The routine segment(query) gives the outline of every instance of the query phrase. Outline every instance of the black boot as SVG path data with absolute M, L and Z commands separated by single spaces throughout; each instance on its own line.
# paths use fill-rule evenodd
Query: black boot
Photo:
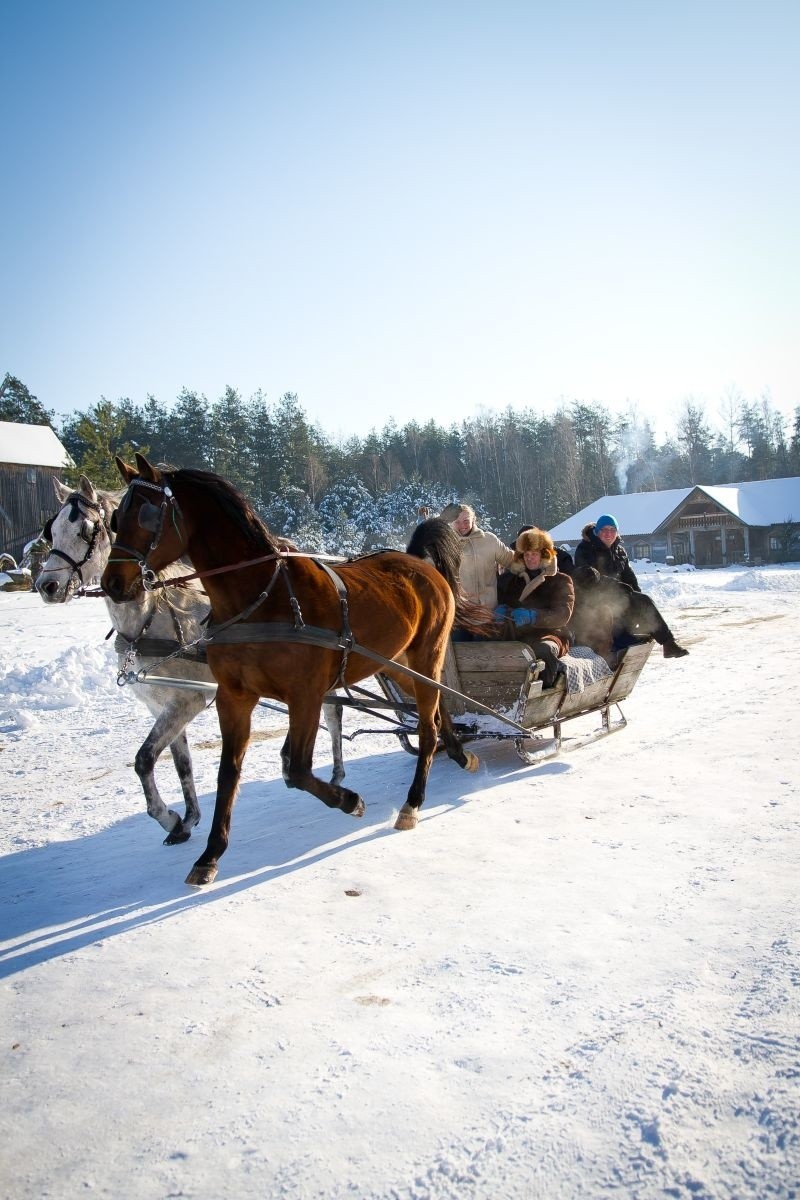
M 689 651 L 678 644 L 673 637 L 663 643 L 663 658 L 680 658 L 688 655 Z
M 531 647 L 539 658 L 545 664 L 540 677 L 544 689 L 552 688 L 555 684 L 561 668 L 555 648 L 551 642 L 539 640 L 531 643 Z

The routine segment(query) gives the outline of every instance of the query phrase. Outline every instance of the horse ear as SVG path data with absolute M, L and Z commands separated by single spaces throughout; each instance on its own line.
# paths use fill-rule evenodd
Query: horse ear
M 56 477 L 52 477 L 55 494 L 59 504 L 63 504 L 71 493 L 71 490 L 68 485 L 62 483 Z
M 125 463 L 119 456 L 115 456 L 115 462 L 118 470 L 125 484 L 129 484 L 133 479 L 138 477 L 138 473 L 135 468 Z
M 145 479 L 151 482 L 160 482 L 160 473 L 142 454 L 136 452 L 135 457 L 140 476 Z
M 97 503 L 97 493 L 91 481 L 83 474 L 81 474 L 79 482 L 79 489 L 84 496 L 93 502 Z

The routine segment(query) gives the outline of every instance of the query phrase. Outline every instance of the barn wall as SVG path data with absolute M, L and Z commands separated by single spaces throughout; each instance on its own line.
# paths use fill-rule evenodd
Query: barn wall
M 52 484 L 53 477 L 62 478 L 59 468 L 0 463 L 0 550 L 11 554 L 19 562 L 26 543 L 34 538 L 41 529 L 46 520 L 56 512 L 58 508 Z

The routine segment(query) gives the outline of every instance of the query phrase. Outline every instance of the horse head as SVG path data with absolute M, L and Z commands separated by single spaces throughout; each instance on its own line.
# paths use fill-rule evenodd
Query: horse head
M 114 515 L 112 529 L 116 535 L 113 554 L 109 558 L 101 580 L 102 587 L 112 601 L 120 602 L 131 599 L 140 592 L 142 583 L 154 579 L 157 573 L 184 553 L 186 546 L 183 516 L 171 487 L 171 474 L 152 464 L 141 454 L 136 453 L 136 466 L 131 466 L 116 455 L 115 462 L 127 488 Z
M 166 468 L 155 466 L 137 452 L 135 468 L 117 458 L 116 465 L 128 487 L 116 512 L 116 544 L 102 578 L 102 586 L 114 603 L 133 598 L 143 583 L 147 589 L 167 566 L 180 558 L 189 558 L 197 571 L 213 573 L 224 564 L 245 564 L 247 560 L 272 561 L 280 554 L 281 547 L 243 494 L 235 486 L 214 473 L 192 468 Z M 248 590 L 252 577 L 245 577 L 241 586 Z M 228 589 L 239 586 L 234 579 Z
M 51 551 L 36 580 L 36 589 L 46 603 L 66 603 L 92 582 L 97 581 L 106 565 L 113 540 L 111 525 L 113 514 L 119 501 L 119 495 L 112 492 L 98 491 L 84 474 L 75 489 L 53 478 L 54 491 L 61 508 L 44 526 L 43 536 L 51 545 Z

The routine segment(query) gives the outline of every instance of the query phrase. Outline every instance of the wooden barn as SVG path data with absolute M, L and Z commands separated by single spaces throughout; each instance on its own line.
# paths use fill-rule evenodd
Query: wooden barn
M 61 479 L 64 470 L 76 465 L 50 426 L 0 422 L 0 552 L 8 552 L 19 563 L 25 545 L 40 532 L 44 523 L 57 509 L 52 480 L 54 476 Z
M 797 561 L 800 556 L 800 476 L 727 485 L 699 485 L 681 489 L 603 496 L 549 531 L 555 542 L 568 544 L 573 550 L 581 538 L 583 527 L 605 512 L 614 515 L 630 558 L 662 563 L 689 564 L 705 568 L 745 563 L 756 565 Z

